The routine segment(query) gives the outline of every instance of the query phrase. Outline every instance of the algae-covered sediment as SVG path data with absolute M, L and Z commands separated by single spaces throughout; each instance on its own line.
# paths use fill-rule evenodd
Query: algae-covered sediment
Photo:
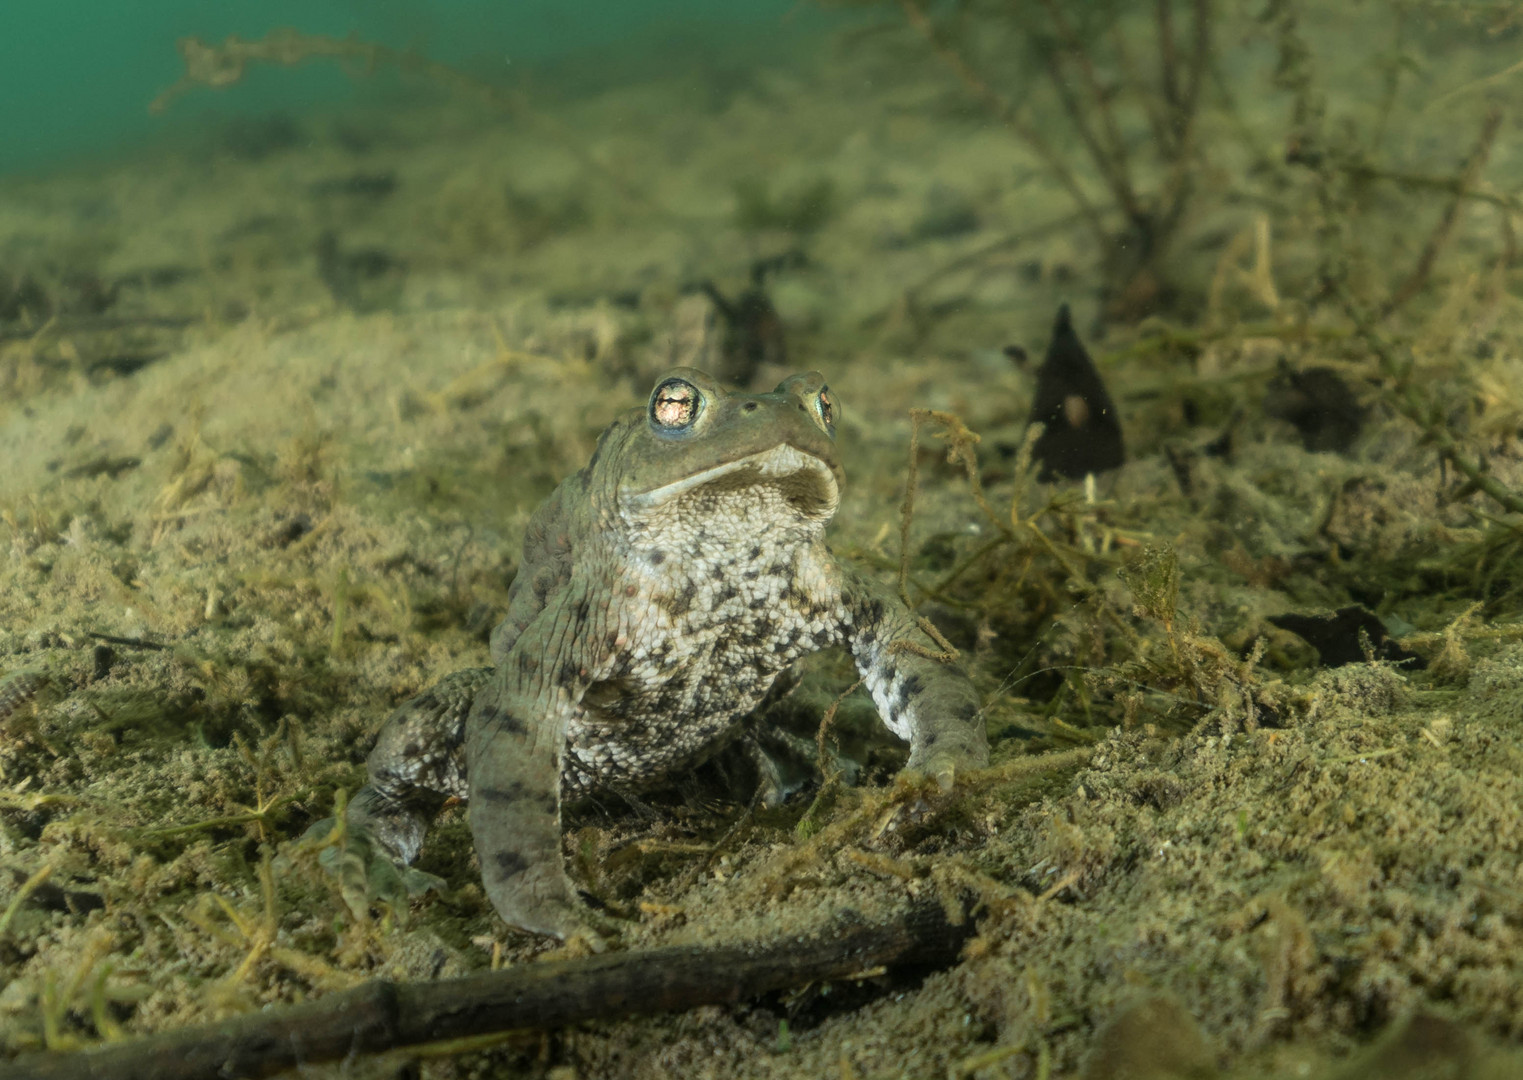
M 839 436 L 848 480 L 832 546 L 892 580 L 908 511 L 907 591 L 959 650 L 986 693 L 994 767 L 901 816 L 895 747 L 871 741 L 871 706 L 847 696 L 829 732 L 865 765 L 862 787 L 807 785 L 778 811 L 754 811 L 719 766 L 647 801 L 598 803 L 567 823 L 566 852 L 579 881 L 625 925 L 621 948 L 806 934 L 847 906 L 872 919 L 917 896 L 978 903 L 979 931 L 957 966 L 655 1019 L 598 1023 L 424 1062 L 423 1075 L 694 1076 L 1296 1076 L 1509 1075 L 1523 1016 L 1523 629 L 1517 506 L 1523 478 L 1511 95 L 1506 42 L 1445 13 L 1375 3 L 1341 15 L 1275 2 L 1260 17 L 1208 3 L 1121 8 L 1114 28 L 1040 23 L 1074 81 L 1071 113 L 1036 50 L 1017 71 L 989 44 L 1031 32 L 973 4 L 957 17 L 909 2 L 749 73 L 697 63 L 580 93 L 552 82 L 512 105 L 422 88 L 403 104 L 240 125 L 93 169 L 6 180 L 0 199 L 0 736 L 0 1047 L 7 1053 L 157 1032 L 386 977 L 428 979 L 542 956 L 547 945 L 505 932 L 482 895 L 462 813 L 446 810 L 419 863 L 450 884 L 397 910 L 347 897 L 299 836 L 362 782 L 367 739 L 391 707 L 452 669 L 483 663 L 529 512 L 668 365 L 718 365 L 725 331 L 700 283 L 737 295 L 758 261 L 789 255 L 763 282 L 786 327 L 790 368 L 824 370 L 843 405 Z M 1066 300 L 1121 413 L 1129 463 L 1091 483 L 1040 483 L 1026 427 L 1035 364 L 1013 365 L 1004 345 L 1039 355 Z M 1158 9 L 1215 18 L 1187 146 L 1152 131 L 1147 100 Z M 1270 616 L 1323 614 L 1359 604 L 1426 666 L 1368 659 L 1333 669 Z M 1353 390 L 1358 435 L 1345 450 L 1307 449 L 1296 379 L 1319 367 Z M 822 655 L 776 716 L 806 738 L 854 677 L 845 658 Z M 1105 121 L 1072 55 L 1076 41 L 1108 80 L 1129 165 L 1107 175 Z M 1166 258 L 1112 257 L 1146 223 Z M 1062 152 L 1090 211 L 1039 150 Z M 1133 42 L 1133 76 L 1116 67 L 1115 32 Z

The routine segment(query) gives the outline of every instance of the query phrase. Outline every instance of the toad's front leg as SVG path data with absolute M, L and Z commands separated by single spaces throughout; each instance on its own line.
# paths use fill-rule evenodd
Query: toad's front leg
M 569 589 L 537 615 L 475 698 L 465 729 L 470 824 L 487 894 L 501 917 L 512 926 L 565 939 L 584 931 L 587 915 L 567 875 L 561 849 L 560 790 L 568 730 L 589 680 L 590 605 Z
M 916 618 L 896 594 L 884 586 L 852 571 L 846 571 L 842 597 L 851 622 L 846 635 L 856 664 L 886 726 L 911 744 L 908 768 L 935 777 L 943 789 L 950 789 L 956 770 L 987 766 L 989 754 L 979 692 L 964 671 L 954 662 L 928 654 L 938 651 L 936 643 L 919 628 Z

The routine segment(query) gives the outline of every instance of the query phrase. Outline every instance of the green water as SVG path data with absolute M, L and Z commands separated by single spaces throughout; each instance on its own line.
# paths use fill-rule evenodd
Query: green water
M 277 27 L 293 27 L 307 34 L 349 35 L 399 48 L 416 48 L 438 61 L 465 66 L 477 74 L 512 81 L 515 71 L 597 50 L 632 66 L 677 41 L 692 41 L 691 52 L 703 52 L 703 44 L 775 41 L 793 5 L 787 0 L 750 0 L 734 4 L 684 0 L 637 4 L 611 0 L 493 4 L 482 0 L 447 0 L 432 3 L 250 0 L 210 3 L 193 0 L 68 1 L 12 0 L 0 8 L 0 94 L 5 102 L 5 127 L 0 142 L 0 171 L 29 170 L 138 143 L 221 117 L 319 108 L 361 99 L 372 90 L 326 65 L 311 71 L 255 71 L 236 88 L 165 117 L 149 116 L 147 104 L 182 73 L 175 40 L 190 35 L 217 42 L 231 34 L 257 39 Z M 795 34 L 811 12 L 787 19 Z

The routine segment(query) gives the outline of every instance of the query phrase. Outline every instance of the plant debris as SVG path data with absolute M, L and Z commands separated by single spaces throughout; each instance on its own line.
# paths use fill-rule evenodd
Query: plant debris
M 1358 438 L 1368 412 L 1344 379 L 1330 367 L 1315 367 L 1297 371 L 1286 366 L 1270 384 L 1264 403 L 1264 411 L 1270 416 L 1289 422 L 1299 433 L 1304 447 L 1309 451 L 1347 452 Z
M 1053 325 L 1052 338 L 1042 364 L 1038 369 L 1030 423 L 1044 425 L 1033 450 L 1033 457 L 1043 465 L 1041 479 L 1077 479 L 1119 468 L 1124 460 L 1122 435 L 1118 412 L 1099 374 L 1072 325 L 1070 309 L 1065 303 L 1059 310 Z
M 1379 660 L 1395 663 L 1408 670 L 1422 670 L 1427 662 L 1419 655 L 1404 649 L 1390 637 L 1381 619 L 1361 606 L 1353 605 L 1338 610 L 1330 616 L 1312 616 L 1293 613 L 1268 616 L 1267 622 L 1296 634 L 1317 650 L 1323 667 L 1332 667 Z
M 725 325 L 717 374 L 720 379 L 740 387 L 750 387 L 762 365 L 781 367 L 788 363 L 785 326 L 766 289 L 766 277 L 780 269 L 800 265 L 803 257 L 796 252 L 754 262 L 750 270 L 750 285 L 732 300 L 725 297 L 713 282 L 705 281 L 699 287 L 715 306 Z
M 336 301 L 358 311 L 372 311 L 394 306 L 403 286 L 406 265 L 383 249 L 369 247 L 343 250 L 334 230 L 327 230 L 320 236 L 316 251 L 319 274 Z

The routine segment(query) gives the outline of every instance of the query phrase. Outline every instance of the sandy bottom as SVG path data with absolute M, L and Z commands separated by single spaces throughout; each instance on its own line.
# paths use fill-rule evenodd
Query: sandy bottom
M 1159 347 L 1159 323 L 1113 327 L 1091 342 L 1124 419 L 1130 462 L 1092 487 L 1038 484 L 1018 466 L 1033 380 L 1000 350 L 1021 343 L 1038 359 L 1061 300 L 1090 336 L 1099 263 L 1060 188 L 938 68 L 847 54 L 764 68 L 720 86 L 686 74 L 565 100 L 550 96 L 517 121 L 442 101 L 220 128 L 209 143 L 7 184 L 0 192 L 0 302 L 28 275 L 54 318 L 0 312 L 0 1047 L 12 1052 L 172 1029 L 385 977 L 432 978 L 543 956 L 547 946 L 504 930 L 483 897 L 462 813 L 446 811 L 420 862 L 453 890 L 356 916 L 298 836 L 361 783 L 369 737 L 392 706 L 455 668 L 483 664 L 530 511 L 669 365 L 717 365 L 724 330 L 698 281 L 738 294 L 754 260 L 801 248 L 808 258 L 769 279 L 791 355 L 755 374 L 760 387 L 795 369 L 821 368 L 840 399 L 847 493 L 832 534 L 836 552 L 893 577 L 914 407 L 955 413 L 974 433 L 987 516 L 929 421 L 921 433 L 911 582 L 986 690 L 995 766 L 891 828 L 893 746 L 871 748 L 866 783 L 811 811 L 812 783 L 777 811 L 744 817 L 750 791 L 724 790 L 715 771 L 637 811 L 615 800 L 571 822 L 566 851 L 581 882 L 625 921 L 624 948 L 803 935 L 846 908 L 885 917 L 920 895 L 978 896 L 979 934 L 958 965 L 916 981 L 883 977 L 832 995 L 813 990 L 672 1017 L 596 1024 L 424 1063 L 423 1075 L 598 1077 L 1453 1076 L 1516 1075 L 1523 1009 L 1523 686 L 1518 545 L 1404 420 L 1385 407 L 1348 336 L 1291 333 L 1304 308 L 1266 294 L 1251 272 L 1259 209 L 1210 199 L 1178 244 L 1178 284 L 1210 302 L 1173 326 L 1201 336 L 1191 349 Z M 1470 418 L 1494 476 L 1517 487 L 1517 318 L 1506 280 L 1435 274 L 1411 333 L 1438 380 L 1462 353 L 1481 392 Z M 1371 409 L 1349 452 L 1313 452 L 1263 405 L 1280 363 L 1337 368 Z M 1421 672 L 1377 660 L 1320 670 L 1315 650 L 1266 618 L 1370 605 L 1428 662 Z M 1269 261 L 1284 297 L 1304 287 L 1317 227 L 1310 214 L 1276 216 Z M 845 657 L 818 657 L 786 711 L 805 734 L 853 677 Z M 1495 234 L 1480 215 L 1462 215 L 1450 251 L 1464 260 Z M 872 707 L 856 696 L 841 709 L 842 731 L 870 732 Z M 1397 233 L 1387 246 L 1406 261 L 1422 240 Z M 1229 456 L 1201 449 L 1231 428 Z M 403 1057 L 363 1073 L 405 1076 Z

